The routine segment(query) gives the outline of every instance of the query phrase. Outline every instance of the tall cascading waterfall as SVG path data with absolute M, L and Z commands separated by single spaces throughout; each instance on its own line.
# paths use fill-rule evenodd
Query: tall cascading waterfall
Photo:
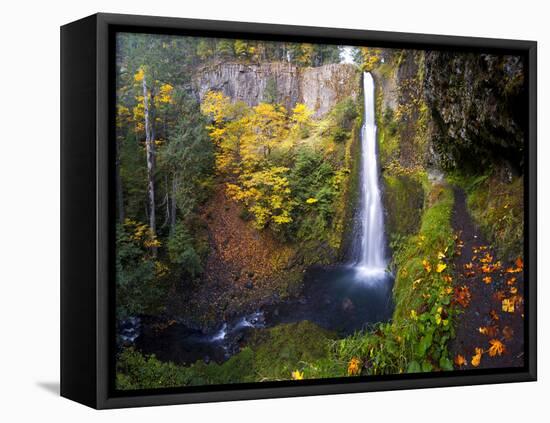
M 361 136 L 360 200 L 360 208 L 358 214 L 360 229 L 359 238 L 356 242 L 355 264 L 360 272 L 366 276 L 384 275 L 386 267 L 384 227 L 383 211 L 379 181 L 379 175 L 377 159 L 377 130 L 375 120 L 375 89 L 373 77 L 366 71 L 363 75 L 364 110 L 364 121 Z

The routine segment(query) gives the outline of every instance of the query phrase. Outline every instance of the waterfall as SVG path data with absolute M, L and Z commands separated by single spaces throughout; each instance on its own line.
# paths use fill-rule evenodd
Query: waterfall
M 375 120 L 375 89 L 373 77 L 366 71 L 363 76 L 364 110 L 364 121 L 361 134 L 360 202 L 360 208 L 358 214 L 360 230 L 357 235 L 359 238 L 356 244 L 355 264 L 361 272 L 367 275 L 384 275 L 386 267 L 383 212 L 379 182 L 379 176 L 377 158 L 377 130 Z

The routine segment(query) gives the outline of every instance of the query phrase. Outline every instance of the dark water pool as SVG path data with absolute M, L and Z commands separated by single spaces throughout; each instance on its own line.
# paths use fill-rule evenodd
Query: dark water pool
M 332 267 L 312 267 L 305 275 L 302 295 L 294 300 L 267 306 L 250 315 L 240 316 L 223 324 L 213 333 L 205 333 L 179 324 L 175 324 L 162 331 L 151 330 L 144 325 L 135 341 L 136 348 L 148 354 L 154 353 L 161 361 L 170 361 L 180 364 L 188 364 L 200 360 L 223 362 L 245 345 L 253 329 L 271 327 L 281 324 L 308 320 L 322 327 L 336 332 L 343 337 L 374 323 L 389 320 L 393 312 L 392 295 L 393 277 L 387 272 L 369 272 L 353 266 L 336 266 Z

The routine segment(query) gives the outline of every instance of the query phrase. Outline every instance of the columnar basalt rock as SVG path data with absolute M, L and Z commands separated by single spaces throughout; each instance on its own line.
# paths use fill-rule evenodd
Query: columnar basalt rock
M 198 70 L 193 79 L 193 90 L 201 101 L 209 90 L 220 91 L 234 101 L 242 101 L 250 106 L 254 106 L 261 102 L 270 101 L 271 97 L 277 103 L 283 104 L 289 111 L 298 103 L 305 103 L 314 113 L 314 117 L 319 118 L 325 115 L 337 103 L 347 97 L 356 98 L 360 91 L 358 67 L 351 64 L 330 64 L 317 67 L 309 67 L 305 68 L 282 62 L 255 64 L 229 63 L 211 64 Z

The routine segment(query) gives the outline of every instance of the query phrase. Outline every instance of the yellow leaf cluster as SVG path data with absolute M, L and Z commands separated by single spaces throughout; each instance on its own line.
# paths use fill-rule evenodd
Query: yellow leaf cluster
M 303 380 L 304 378 L 304 373 L 299 371 L 300 370 L 296 370 L 292 372 L 291 371 L 291 376 L 293 380 Z

